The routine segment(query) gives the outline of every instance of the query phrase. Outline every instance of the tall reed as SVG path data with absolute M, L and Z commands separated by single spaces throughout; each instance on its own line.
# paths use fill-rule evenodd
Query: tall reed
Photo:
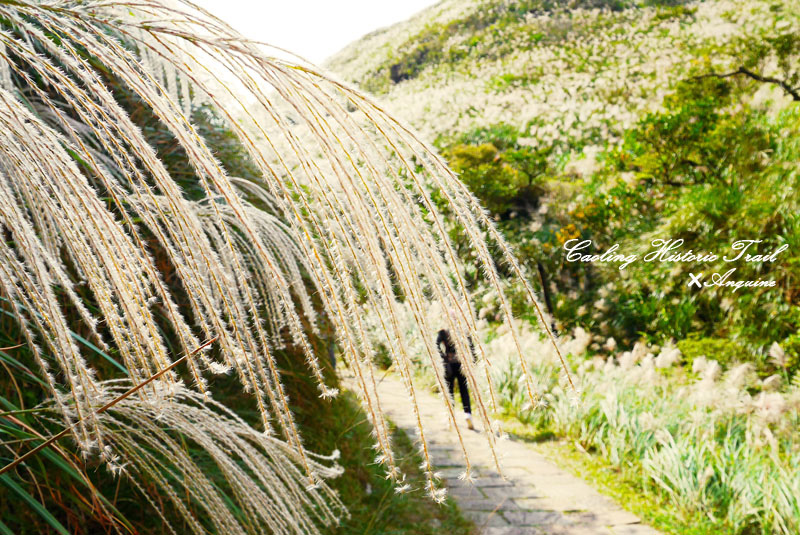
M 460 265 L 431 194 L 444 199 L 471 242 L 512 334 L 528 400 L 536 402 L 535 386 L 518 343 L 511 314 L 487 241 L 493 242 L 535 306 L 534 293 L 486 212 L 432 149 L 378 103 L 304 61 L 242 37 L 223 22 L 187 1 L 43 2 L 0 0 L 0 230 L 0 295 L 46 380 L 52 407 L 85 456 L 100 455 L 112 470 L 157 484 L 194 533 L 205 532 L 199 516 L 221 533 L 314 531 L 315 521 L 332 522 L 342 507 L 322 480 L 337 473 L 330 461 L 304 449 L 274 357 L 274 351 L 288 344 L 300 349 L 323 397 L 333 396 L 309 339 L 321 313 L 329 319 L 345 361 L 355 373 L 361 399 L 375 431 L 377 458 L 391 477 L 400 480 L 370 361 L 374 348 L 360 312 L 364 306 L 373 312 L 381 329 L 393 340 L 390 354 L 405 383 L 411 411 L 418 415 L 408 340 L 400 325 L 399 299 L 410 309 L 421 333 L 439 330 L 424 313 L 433 303 L 454 313 L 443 317 L 462 356 L 479 336 Z M 188 160 L 204 198 L 194 201 L 180 187 L 117 94 L 121 90 L 146 107 Z M 201 105 L 216 109 L 260 173 L 258 181 L 231 177 L 192 122 L 192 111 Z M 209 376 L 234 373 L 262 416 L 258 433 L 210 398 Z M 75 342 L 69 320 L 78 317 L 92 344 L 103 351 L 113 350 L 130 376 L 122 382 L 99 373 L 93 355 Z M 175 431 L 203 447 L 223 473 L 234 495 L 224 497 L 176 444 Z M 96 412 L 123 389 L 146 381 L 174 362 L 177 352 L 186 355 L 187 385 L 171 370 L 106 412 Z M 424 426 L 417 418 L 428 491 L 440 500 L 444 495 L 434 476 Z M 464 360 L 464 371 L 477 392 L 479 373 L 488 378 L 488 356 L 478 342 L 478 361 Z M 442 387 L 442 365 L 430 335 L 421 348 Z M 479 395 L 475 407 L 487 430 L 496 399 Z M 155 256 L 165 257 L 175 280 L 167 280 Z M 443 403 L 458 430 L 451 401 L 444 395 Z M 214 338 L 214 346 L 195 353 L 202 340 Z M 228 497 L 244 515 L 234 516 Z

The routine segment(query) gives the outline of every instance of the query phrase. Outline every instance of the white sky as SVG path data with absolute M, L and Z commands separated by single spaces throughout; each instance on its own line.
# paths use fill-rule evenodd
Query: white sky
M 235 28 L 246 37 L 286 49 L 303 57 L 311 62 L 319 64 L 351 42 L 374 30 L 405 20 L 426 7 L 435 4 L 435 0 L 219 0 L 194 0 L 200 5 Z

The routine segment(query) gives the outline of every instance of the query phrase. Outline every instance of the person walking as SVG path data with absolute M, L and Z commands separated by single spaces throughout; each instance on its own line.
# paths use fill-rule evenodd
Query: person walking
M 442 329 L 438 333 L 436 342 L 437 348 L 444 362 L 445 379 L 451 399 L 454 399 L 454 386 L 456 379 L 458 382 L 460 395 L 467 425 L 470 430 L 474 429 L 471 413 L 471 409 L 470 398 L 466 378 L 461 369 L 461 365 L 456 356 L 456 348 L 451 338 L 449 333 L 446 329 Z

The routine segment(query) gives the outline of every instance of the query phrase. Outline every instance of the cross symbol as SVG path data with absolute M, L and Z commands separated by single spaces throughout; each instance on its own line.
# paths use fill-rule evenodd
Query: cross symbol
M 700 279 L 703 275 L 702 273 L 696 274 L 698 275 L 694 274 L 691 273 L 689 274 L 691 279 L 689 283 L 688 284 L 690 287 L 694 284 L 696 284 L 698 288 L 702 288 L 702 283 L 701 285 Z

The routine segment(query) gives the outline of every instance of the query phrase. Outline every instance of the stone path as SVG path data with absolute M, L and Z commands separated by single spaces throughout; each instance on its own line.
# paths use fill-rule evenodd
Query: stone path
M 473 520 L 483 535 L 588 535 L 603 534 L 626 535 L 659 535 L 656 530 L 640 523 L 640 519 L 591 487 L 586 482 L 560 469 L 523 442 L 510 438 L 497 443 L 506 480 L 497 475 L 485 435 L 481 432 L 464 429 L 464 440 L 473 468 L 475 484 L 459 480 L 457 476 L 463 472 L 464 462 L 454 429 L 449 431 L 441 401 L 429 392 L 418 391 L 417 395 L 425 431 L 437 470 L 466 516 Z M 387 375 L 380 383 L 379 390 L 382 405 L 389 417 L 412 437 L 416 436 L 413 417 L 408 409 L 408 398 L 400 380 Z M 476 421 L 476 429 L 480 429 L 480 423 Z

